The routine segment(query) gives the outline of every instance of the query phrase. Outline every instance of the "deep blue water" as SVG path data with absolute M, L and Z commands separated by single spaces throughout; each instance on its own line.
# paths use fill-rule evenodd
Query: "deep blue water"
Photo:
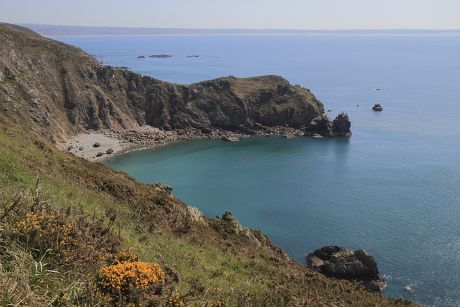
M 135 71 L 161 79 L 179 83 L 189 83 L 225 75 L 248 76 L 278 73 L 294 83 L 309 87 L 333 114 L 343 111 L 350 113 L 353 135 L 350 139 L 270 138 L 256 138 L 236 143 L 226 143 L 219 141 L 198 141 L 174 145 L 154 151 L 129 153 L 108 163 L 116 169 L 124 171 L 144 182 L 165 182 L 172 185 L 177 196 L 211 216 L 220 215 L 227 210 L 233 211 L 243 224 L 263 230 L 293 257 L 302 262 L 304 253 L 325 245 L 334 244 L 367 249 L 376 256 L 380 270 L 389 280 L 385 295 L 404 297 L 425 304 L 440 306 L 456 306 L 460 304 L 460 113 L 460 35 L 317 35 L 311 36 L 177 36 L 56 37 L 60 40 L 80 47 L 112 66 L 126 66 Z M 160 53 L 172 54 L 172 59 L 137 59 L 138 55 L 147 55 Z M 381 114 L 369 110 L 373 103 L 382 103 L 384 110 Z M 402 288 L 409 284 L 416 284 L 417 291 L 408 294 Z M 200 58 L 186 58 L 192 54 L 199 54 Z

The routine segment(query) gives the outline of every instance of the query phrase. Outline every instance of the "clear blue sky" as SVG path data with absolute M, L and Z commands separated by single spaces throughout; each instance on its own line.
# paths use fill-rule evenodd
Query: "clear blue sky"
M 249 28 L 330 29 L 460 29 L 460 0 L 71 0 L 0 0 L 0 21 L 15 23 L 30 23 L 68 25 L 107 26 L 151 27 L 216 28 Z

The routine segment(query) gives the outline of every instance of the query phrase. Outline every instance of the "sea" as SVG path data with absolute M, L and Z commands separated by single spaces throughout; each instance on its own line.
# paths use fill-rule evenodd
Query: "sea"
M 447 32 L 395 33 L 329 33 L 293 35 L 162 35 L 140 36 L 56 36 L 52 38 L 80 47 L 108 65 L 126 67 L 138 73 L 171 82 L 186 84 L 228 75 L 243 77 L 271 74 L 284 76 L 292 83 L 307 87 L 323 102 L 330 118 L 341 112 L 347 112 L 351 118 L 353 135 L 349 138 L 308 138 L 256 137 L 234 143 L 212 140 L 189 141 L 158 149 L 129 153 L 108 161 L 108 165 L 147 183 L 163 182 L 171 185 L 176 196 L 213 218 L 231 210 L 243 225 L 261 230 L 299 262 L 304 263 L 306 254 L 325 245 L 339 245 L 354 249 L 365 249 L 375 256 L 380 271 L 388 283 L 384 295 L 405 298 L 428 306 L 460 306 L 460 34 Z M 375 112 L 370 109 L 376 103 L 383 105 L 383 112 Z M 155 54 L 169 54 L 170 58 L 149 58 Z

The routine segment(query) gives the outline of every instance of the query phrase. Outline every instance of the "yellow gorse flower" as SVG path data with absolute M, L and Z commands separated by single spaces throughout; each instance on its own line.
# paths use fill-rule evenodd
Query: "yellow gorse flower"
M 66 261 L 70 260 L 68 255 L 74 241 L 72 237 L 73 225 L 66 223 L 56 215 L 43 211 L 39 212 L 28 212 L 23 220 L 16 223 L 16 228 L 21 232 L 26 234 L 36 242 L 39 246 L 46 245 L 51 248 L 56 252 L 61 254 Z M 55 246 L 48 246 L 51 242 L 56 242 Z
M 106 294 L 113 293 L 127 292 L 134 289 L 147 289 L 158 286 L 163 283 L 166 277 L 165 273 L 159 265 L 154 263 L 141 262 L 137 261 L 120 261 L 116 259 L 112 264 L 102 267 L 98 272 L 97 284 L 101 291 Z M 130 257 L 127 259 L 137 259 L 137 257 Z

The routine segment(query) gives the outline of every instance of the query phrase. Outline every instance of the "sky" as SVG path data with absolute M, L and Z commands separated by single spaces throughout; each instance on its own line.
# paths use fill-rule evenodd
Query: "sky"
M 353 29 L 460 29 L 460 0 L 128 0 L 0 0 L 0 21 L 12 23 L 28 23 L 60 25 L 175 28 L 233 28 L 256 29 L 321 29 L 330 30 Z

